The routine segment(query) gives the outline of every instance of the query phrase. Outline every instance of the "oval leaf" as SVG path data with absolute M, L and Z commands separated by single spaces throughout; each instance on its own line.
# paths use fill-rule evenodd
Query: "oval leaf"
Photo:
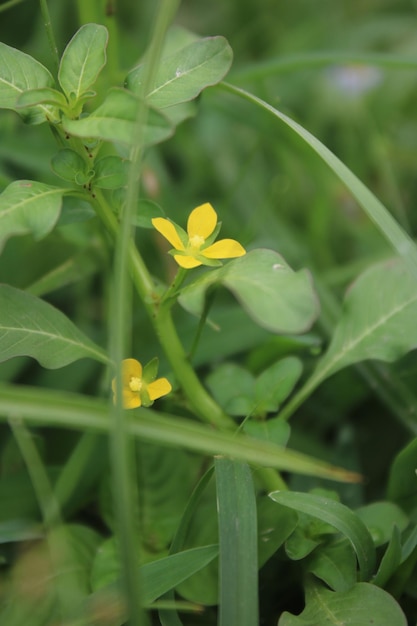
M 84 24 L 76 33 L 68 44 L 64 51 L 61 61 L 58 76 L 62 88 L 69 100 L 76 101 L 94 84 L 99 74 L 106 62 L 106 49 L 108 38 L 108 34 L 107 30 L 104 26 L 96 24 Z
M 111 155 L 99 159 L 95 162 L 94 167 L 95 174 L 93 182 L 94 186 L 106 189 L 114 189 L 125 186 L 127 182 L 129 167 L 129 161 L 124 160 L 117 156 Z
M 290 492 L 282 492 L 278 491 L 270 494 L 270 496 L 275 502 L 312 516 L 331 525 L 344 535 L 351 543 L 356 553 L 363 580 L 367 580 L 371 577 L 375 564 L 375 548 L 370 534 L 367 528 L 360 518 L 346 506 L 336 501 L 313 494 Z
M 190 44 L 173 54 L 162 59 L 154 81 L 154 87 L 147 95 L 148 101 L 157 108 L 169 107 L 195 98 L 206 87 L 216 84 L 223 78 L 230 68 L 233 56 L 232 50 L 227 41 L 223 36 L 205 38 Z M 127 77 L 127 87 L 139 95 L 142 89 L 143 71 L 143 64 L 131 71 Z
M 368 626 L 372 624 L 384 626 L 407 626 L 407 620 L 399 605 L 392 596 L 383 590 L 368 583 L 358 583 L 349 590 L 344 592 L 334 592 L 330 591 L 322 585 L 315 585 L 308 590 L 306 607 L 299 617 L 284 612 L 279 620 L 278 626 L 308 626 L 317 625 L 340 626 L 349 624 L 353 626 Z
M 70 149 L 67 148 L 59 151 L 51 160 L 51 167 L 56 175 L 69 182 L 79 184 L 83 184 L 87 182 L 89 177 L 85 162 L 78 153 Z
M 36 239 L 40 239 L 52 230 L 59 217 L 62 204 L 62 197 L 66 190 L 34 181 L 22 180 L 11 183 L 0 196 L 0 251 L 9 237 L 31 233 Z
M 341 317 L 328 350 L 318 364 L 314 377 L 321 380 L 350 364 L 369 359 L 377 359 L 390 362 L 394 361 L 417 347 L 417 282 L 403 261 L 393 260 L 372 266 L 360 276 L 347 293 Z
M 109 91 L 105 100 L 90 116 L 77 120 L 63 119 L 63 127 L 68 133 L 82 137 L 90 137 L 124 143 L 130 145 L 136 139 L 137 117 L 140 101 L 137 97 L 128 91 L 118 88 L 114 88 Z M 154 109 L 149 109 L 145 127 L 143 131 L 143 140 L 146 145 L 151 145 L 164 140 L 172 134 L 174 128 L 165 116 Z
M 46 121 L 48 108 L 44 106 L 33 107 L 26 109 L 17 109 L 16 103 L 21 94 L 29 90 L 46 87 L 52 87 L 54 83 L 52 76 L 48 70 L 40 63 L 28 55 L 18 50 L 0 42 L 0 108 L 16 110 L 23 118 L 28 123 L 36 124 Z
M 49 304 L 29 294 L 7 285 L 0 285 L 0 361 L 4 361 L 17 356 L 29 356 L 34 358 L 44 367 L 53 369 L 61 367 L 81 358 L 92 358 L 105 363 L 109 361 L 104 351 L 90 340 L 62 313 Z
M 212 270 L 182 290 L 179 300 L 182 306 L 191 313 L 200 316 L 204 309 L 205 296 L 208 289 L 215 285 L 222 285 L 230 289 L 252 319 L 262 327 L 277 333 L 301 333 L 307 330 L 318 316 L 318 302 L 314 292 L 310 275 L 305 269 L 295 273 L 279 254 L 271 250 L 259 249 L 254 250 L 216 270 Z

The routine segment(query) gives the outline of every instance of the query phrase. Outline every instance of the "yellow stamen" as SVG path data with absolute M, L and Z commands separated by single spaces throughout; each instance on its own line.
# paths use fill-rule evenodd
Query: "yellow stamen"
M 191 248 L 196 249 L 200 249 L 201 246 L 205 243 L 205 239 L 202 236 L 198 235 L 194 235 L 189 238 L 189 243 Z
M 142 381 L 140 378 L 136 377 L 131 377 L 129 382 L 129 386 L 130 390 L 134 392 L 138 392 L 141 390 L 142 386 Z

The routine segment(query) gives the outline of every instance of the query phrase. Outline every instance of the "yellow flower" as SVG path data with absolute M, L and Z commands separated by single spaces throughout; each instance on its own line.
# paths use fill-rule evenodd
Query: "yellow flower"
M 122 373 L 121 371 L 123 406 L 126 410 L 143 406 L 149 406 L 157 399 L 169 393 L 172 388 L 170 382 L 165 378 L 160 378 L 155 380 L 157 369 L 157 359 L 155 359 L 143 368 L 140 362 L 135 359 L 130 358 L 122 361 Z M 112 388 L 115 402 L 116 398 L 116 377 L 112 382 Z
M 189 216 L 187 224 L 187 234 L 182 228 L 165 218 L 152 218 L 152 224 L 172 245 L 174 249 L 172 253 L 176 262 L 183 268 L 190 269 L 202 265 L 221 265 L 217 259 L 233 258 L 243 256 L 246 252 L 238 241 L 231 239 L 223 239 L 213 243 L 221 226 L 217 224 L 217 214 L 210 203 L 206 203 L 194 209 Z

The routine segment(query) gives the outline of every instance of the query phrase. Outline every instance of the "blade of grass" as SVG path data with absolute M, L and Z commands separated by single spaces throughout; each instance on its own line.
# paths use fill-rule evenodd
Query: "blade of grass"
M 289 117 L 259 98 L 246 91 L 228 83 L 219 83 L 223 89 L 252 103 L 271 114 L 287 126 L 316 152 L 319 157 L 328 165 L 352 194 L 371 220 L 381 232 L 393 248 L 404 260 L 409 270 L 417 280 L 417 248 L 413 241 L 398 224 L 385 207 L 374 195 L 353 173 L 345 164 L 341 161 L 323 144 L 319 140 L 300 125 Z
M 249 462 L 255 465 L 274 467 L 281 470 L 324 477 L 333 480 L 348 482 L 358 482 L 362 479 L 359 474 L 342 469 L 300 453 L 282 448 L 274 444 L 227 432 L 220 432 L 183 418 L 159 413 L 153 410 L 139 409 L 136 414 L 140 418 L 127 424 L 128 432 L 135 437 L 163 445 L 176 446 L 209 455 L 220 454 Z M 108 417 L 108 405 L 104 401 L 80 395 L 8 384 L 2 384 L 0 388 L 0 415 L 20 416 L 32 424 L 43 425 L 101 432 L 108 432 L 111 427 Z
M 169 554 L 174 554 L 180 551 L 183 547 L 190 523 L 201 497 L 205 490 L 213 474 L 214 469 L 212 466 L 202 477 L 194 489 L 188 501 L 179 525 L 170 546 Z M 183 626 L 177 612 L 177 607 L 175 607 L 175 595 L 172 589 L 160 599 L 173 602 L 175 608 L 159 610 L 159 618 L 162 626 Z
M 219 626 L 255 626 L 259 623 L 258 619 L 258 565 L 256 501 L 251 473 L 247 464 L 227 458 L 215 458 L 215 466 L 219 531 L 219 544 L 220 550 L 219 561 Z
M 110 334 L 111 354 L 115 363 L 120 364 L 125 355 L 126 346 L 130 346 L 131 340 L 130 307 L 131 281 L 129 271 L 129 251 L 132 240 L 132 218 L 138 196 L 140 173 L 143 159 L 145 122 L 148 114 L 145 97 L 150 90 L 159 62 L 166 33 L 178 5 L 178 0 L 162 0 L 156 10 L 156 17 L 147 56 L 143 80 L 143 91 L 138 108 L 132 149 L 130 155 L 130 165 L 125 206 L 122 213 L 120 227 L 117 232 L 115 250 L 113 301 Z M 113 486 L 124 581 L 127 593 L 128 611 L 131 626 L 141 626 L 148 621 L 142 609 L 138 581 L 139 536 L 137 525 L 138 498 L 134 481 L 134 465 L 133 442 L 128 426 L 126 414 L 122 406 L 122 385 L 120 369 L 116 375 L 116 396 L 119 400 L 115 405 L 112 412 L 113 427 L 110 434 L 110 444 Z
M 31 434 L 21 419 L 15 417 L 8 420 L 18 446 L 27 468 L 42 514 L 43 522 L 46 532 L 46 538 L 55 580 L 57 596 L 60 605 L 60 609 L 63 616 L 70 616 L 74 604 L 81 602 L 82 597 L 74 570 L 68 567 L 68 559 L 65 529 L 62 524 L 59 505 L 54 495 L 46 469 Z

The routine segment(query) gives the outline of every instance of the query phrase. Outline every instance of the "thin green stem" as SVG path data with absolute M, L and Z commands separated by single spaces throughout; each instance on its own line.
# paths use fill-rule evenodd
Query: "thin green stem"
M 62 523 L 58 501 L 55 497 L 46 469 L 30 432 L 20 418 L 14 417 L 9 419 L 9 423 L 30 477 L 42 515 L 43 521 L 46 531 L 46 539 L 52 566 L 54 570 L 56 583 L 56 589 L 63 617 L 67 617 L 72 614 L 73 609 L 81 600 L 78 584 L 74 571 L 69 565 L 70 555 L 68 551 L 68 545 L 64 528 Z
M 138 290 L 148 310 L 152 307 L 148 301 L 153 289 L 153 284 L 139 254 L 133 255 L 132 218 L 137 202 L 139 191 L 139 183 L 145 144 L 145 131 L 148 114 L 146 95 L 150 90 L 159 62 L 166 33 L 178 4 L 177 0 L 162 0 L 158 8 L 144 71 L 142 96 L 138 107 L 130 154 L 130 165 L 125 205 L 122 212 L 120 226 L 116 229 L 113 300 L 112 305 L 112 322 L 110 330 L 110 342 L 111 354 L 115 363 L 120 363 L 124 357 L 127 347 L 131 344 L 130 304 L 130 282 L 129 269 L 133 268 Z M 116 395 L 117 401 L 112 411 L 113 426 L 110 438 L 110 447 L 116 519 L 118 527 L 118 537 L 122 560 L 122 573 L 126 589 L 129 613 L 129 622 L 131 626 L 141 626 L 148 622 L 141 605 L 138 571 L 139 560 L 138 503 L 135 481 L 133 446 L 133 440 L 128 427 L 129 418 L 123 408 L 122 401 L 122 384 L 120 368 L 116 373 Z
M 26 0 L 10 0 L 7 2 L 3 3 L 0 7 L 0 13 L 1 13 L 25 1 Z
M 52 59 L 55 67 L 55 71 L 58 72 L 60 60 L 59 54 L 53 30 L 47 2 L 46 0 L 40 0 L 40 7 L 44 22 L 44 26 L 47 34 L 48 39 L 52 54 Z

